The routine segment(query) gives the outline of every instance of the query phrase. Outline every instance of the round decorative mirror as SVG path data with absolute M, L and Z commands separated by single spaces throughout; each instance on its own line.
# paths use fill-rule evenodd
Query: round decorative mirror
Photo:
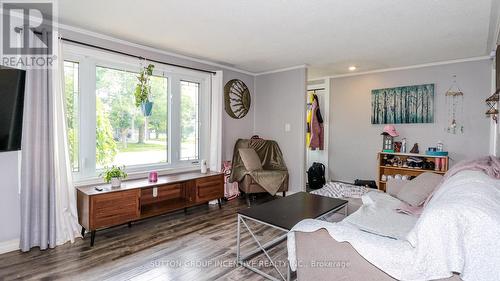
M 251 98 L 250 93 L 248 88 L 242 80 L 236 79 L 228 81 L 224 88 L 225 110 L 232 118 L 239 119 L 243 118 L 248 112 L 250 108 L 251 102 Z

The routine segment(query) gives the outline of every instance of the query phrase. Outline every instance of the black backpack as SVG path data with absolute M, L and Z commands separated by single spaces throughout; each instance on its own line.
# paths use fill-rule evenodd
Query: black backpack
M 318 189 L 322 187 L 326 183 L 325 174 L 325 166 L 321 163 L 314 162 L 307 172 L 308 176 L 308 182 L 309 188 L 314 189 Z

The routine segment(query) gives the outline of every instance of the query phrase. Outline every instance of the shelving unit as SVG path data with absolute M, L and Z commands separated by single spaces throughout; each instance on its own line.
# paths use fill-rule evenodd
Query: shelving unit
M 386 189 L 386 181 L 381 181 L 382 175 L 390 175 L 394 176 L 398 174 L 402 175 L 406 175 L 415 177 L 425 172 L 431 172 L 443 175 L 448 171 L 449 165 L 449 156 L 434 156 L 422 154 L 406 153 L 399 153 L 379 152 L 378 155 L 377 167 L 378 173 L 378 189 L 385 191 Z M 417 168 L 406 167 L 387 165 L 384 161 L 385 156 L 390 158 L 397 157 L 402 160 L 402 162 L 406 161 L 410 157 L 417 157 L 423 160 L 428 162 L 432 162 L 436 163 L 437 158 L 442 164 L 439 170 L 432 170 Z

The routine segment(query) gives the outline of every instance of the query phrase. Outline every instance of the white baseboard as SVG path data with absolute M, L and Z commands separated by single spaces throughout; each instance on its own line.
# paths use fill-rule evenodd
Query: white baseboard
M 12 240 L 11 240 L 0 242 L 0 254 L 6 253 L 8 252 L 15 251 L 19 250 L 19 244 L 20 240 L 18 239 L 14 239 Z

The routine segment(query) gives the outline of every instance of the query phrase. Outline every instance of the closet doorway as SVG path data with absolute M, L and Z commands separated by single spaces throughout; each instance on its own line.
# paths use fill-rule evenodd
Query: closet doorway
M 315 162 L 322 163 L 325 167 L 325 177 L 328 182 L 329 178 L 328 174 L 329 166 L 328 144 L 329 140 L 329 127 L 330 87 L 330 79 L 322 79 L 320 80 L 308 81 L 306 99 L 306 119 L 307 126 L 306 145 L 305 149 L 306 151 L 305 163 L 306 171 Z M 311 134 L 318 134 L 318 131 L 313 132 L 311 131 L 318 127 L 311 124 L 313 111 L 313 106 L 314 96 L 316 96 L 319 106 L 320 113 L 323 120 L 322 127 L 322 149 L 318 148 L 315 144 L 312 145 L 315 149 L 311 148 Z M 306 182 L 307 180 L 307 174 L 306 176 Z

